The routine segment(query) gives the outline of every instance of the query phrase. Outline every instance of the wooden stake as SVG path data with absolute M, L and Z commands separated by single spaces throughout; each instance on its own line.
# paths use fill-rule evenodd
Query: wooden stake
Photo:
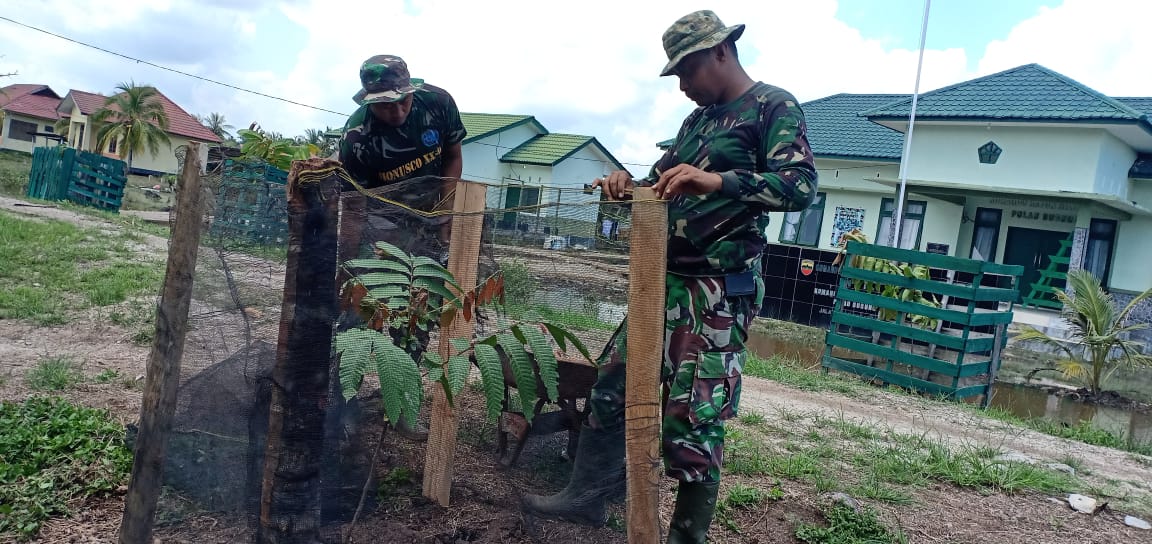
M 666 203 L 657 201 L 656 193 L 650 187 L 635 188 L 632 221 L 628 312 L 625 419 L 628 494 L 627 513 L 628 544 L 654 544 L 660 542 L 659 492 L 660 470 L 660 377 L 663 355 L 666 283 L 667 217 Z
M 188 146 L 179 186 L 183 198 L 179 198 L 176 222 L 172 232 L 162 293 L 157 310 L 154 340 L 147 362 L 144 393 L 141 407 L 139 432 L 135 443 L 133 465 L 118 539 L 121 544 L 147 543 L 152 541 L 152 528 L 162 481 L 162 473 L 168 437 L 176 404 L 180 368 L 184 347 L 199 242 L 201 235 L 204 202 L 200 194 L 200 159 L 198 146 Z
M 430 430 L 427 445 L 423 486 L 423 495 L 435 501 L 443 507 L 449 506 L 458 423 L 458 419 L 440 386 L 434 386 Z M 476 285 L 479 253 L 483 224 L 483 214 L 454 215 L 451 226 L 448 268 L 460 286 L 466 289 Z M 472 182 L 460 181 L 456 183 L 453 205 L 453 212 L 479 212 L 485 209 L 486 186 Z M 446 361 L 452 348 L 450 340 L 454 338 L 472 338 L 474 328 L 472 320 L 466 320 L 460 311 L 448 330 L 441 330 L 439 354 Z
M 328 170 L 335 162 L 321 159 L 294 162 L 288 178 L 289 237 L 283 300 L 273 384 L 260 505 L 260 517 L 256 541 L 262 544 L 318 542 L 320 519 L 321 464 L 331 359 L 333 330 L 338 311 L 336 278 L 340 179 L 335 173 L 319 179 L 300 180 L 305 170 Z

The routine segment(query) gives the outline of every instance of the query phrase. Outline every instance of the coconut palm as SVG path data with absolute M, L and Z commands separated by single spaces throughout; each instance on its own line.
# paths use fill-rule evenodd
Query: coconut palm
M 1069 336 L 1065 339 L 1058 339 L 1047 335 L 1030 326 L 1022 326 L 1022 332 L 1016 338 L 1017 342 L 1033 341 L 1055 348 L 1061 357 L 1052 367 L 1037 369 L 1058 371 L 1068 378 L 1082 381 L 1095 396 L 1102 391 L 1102 387 L 1118 368 L 1152 365 L 1152 356 L 1142 353 L 1138 342 L 1128 339 L 1130 333 L 1148 328 L 1148 323 L 1128 323 L 1128 317 L 1133 309 L 1152 296 L 1152 288 L 1139 294 L 1123 308 L 1119 310 L 1113 297 L 1103 289 L 1099 282 L 1090 272 L 1081 269 L 1067 273 L 1067 282 L 1072 294 L 1057 289 L 1056 295 L 1063 304 L 1062 319 L 1068 324 Z
M 215 112 L 202 116 L 196 115 L 197 120 L 211 131 L 224 142 L 233 139 L 230 130 L 236 128 L 226 122 L 225 115 Z
M 160 100 L 158 91 L 152 85 L 137 85 L 133 82 L 118 84 L 116 94 L 106 99 L 104 106 L 90 117 L 96 129 L 96 140 L 98 149 L 107 149 L 110 142 L 116 142 L 117 155 L 126 162 L 130 172 L 134 154 L 147 151 L 154 157 L 160 153 L 162 145 L 171 145 L 167 132 L 169 121 Z

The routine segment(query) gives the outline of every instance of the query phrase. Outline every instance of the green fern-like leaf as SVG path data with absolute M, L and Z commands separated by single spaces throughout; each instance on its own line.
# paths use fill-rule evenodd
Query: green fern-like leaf
M 532 349 L 532 353 L 537 365 L 540 378 L 544 385 L 549 399 L 553 401 L 558 400 L 558 363 L 552 351 L 552 347 L 539 329 L 533 326 L 525 326 L 520 329 Z
M 381 301 L 386 301 L 389 308 L 395 309 L 408 306 L 409 295 L 407 286 L 391 285 L 375 288 L 369 290 L 369 296 Z
M 407 286 L 413 281 L 409 276 L 397 273 L 381 272 L 365 273 L 357 276 L 357 280 L 369 289 L 391 285 Z
M 386 339 L 376 330 L 356 328 L 341 332 L 335 338 L 336 350 L 339 357 L 339 375 L 343 397 L 347 400 L 353 397 L 359 389 L 365 375 L 372 370 L 372 365 L 376 345 Z
M 413 259 L 405 252 L 396 246 L 384 241 L 376 241 L 376 247 L 385 253 L 389 257 L 408 266 L 410 270 L 413 266 Z
M 475 356 L 485 394 L 488 416 L 491 421 L 498 418 L 500 414 L 504 397 L 504 377 L 502 364 L 498 353 L 495 348 L 487 344 L 476 344 L 475 349 Z
M 567 346 L 566 342 L 571 342 L 582 356 L 591 363 L 595 364 L 595 360 L 591 356 L 588 350 L 576 336 L 564 329 L 550 323 L 542 323 L 556 342 L 562 351 L 567 352 Z
M 450 342 L 454 350 L 458 353 L 463 353 L 471 349 L 471 344 L 469 340 L 465 338 L 451 338 Z
M 435 295 L 440 297 L 444 300 L 453 300 L 457 297 L 443 285 L 442 280 L 419 277 L 413 281 L 413 286 L 419 288 L 423 288 Z
M 524 417 L 531 423 L 537 398 L 536 387 L 536 372 L 531 358 L 523 346 L 512 334 L 503 333 L 496 336 L 500 346 L 509 357 L 511 367 L 516 381 L 518 394 L 523 412 Z
M 380 381 L 382 398 L 386 414 L 390 422 L 397 423 L 403 416 L 410 425 L 414 424 L 422 399 L 423 392 L 418 366 L 409 353 L 391 343 L 378 344 L 377 371 Z
M 376 270 L 384 270 L 402 273 L 407 275 L 412 273 L 410 267 L 403 263 L 390 260 L 374 259 L 353 259 L 345 262 L 344 267 L 346 268 Z
M 462 391 L 466 383 L 470 369 L 470 362 L 468 358 L 462 355 L 457 355 L 449 358 L 447 369 L 448 382 L 450 386 L 451 395 L 456 396 Z
M 414 272 L 417 277 L 426 278 L 435 278 L 443 281 L 454 288 L 458 291 L 463 292 L 453 276 L 448 270 L 436 263 L 430 264 L 423 264 L 416 266 Z
M 438 382 L 444 374 L 444 366 L 442 360 L 437 353 L 426 352 L 422 360 L 423 366 L 428 369 L 428 373 L 427 377 L 430 382 Z

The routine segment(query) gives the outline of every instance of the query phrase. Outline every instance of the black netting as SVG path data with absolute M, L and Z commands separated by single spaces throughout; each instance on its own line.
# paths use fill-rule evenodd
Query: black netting
M 422 399 L 411 425 L 407 421 L 409 397 L 388 397 L 396 382 L 410 378 L 385 368 L 379 349 L 349 399 L 341 346 L 350 351 L 348 331 L 378 330 L 416 362 L 449 352 L 440 343 L 447 300 L 439 289 L 408 290 L 403 304 L 380 303 L 389 291 L 379 262 L 396 249 L 412 262 L 451 268 L 453 247 L 473 224 L 479 241 L 474 283 L 459 286 L 474 295 L 471 301 L 457 300 L 453 315 L 469 314 L 472 340 L 489 338 L 517 324 L 549 322 L 573 334 L 595 358 L 624 315 L 627 295 L 629 238 L 628 204 L 600 202 L 600 191 L 509 182 L 501 185 L 457 184 L 438 178 L 418 178 L 374 189 L 355 188 L 337 163 L 316 160 L 297 164 L 293 176 L 268 175 L 267 165 L 226 161 L 204 178 L 213 198 L 199 249 L 178 402 L 164 466 L 165 491 L 157 517 L 160 532 L 180 533 L 189 508 L 233 530 L 228 538 L 249 541 L 263 527 L 280 522 L 279 531 L 335 541 L 359 509 L 367 523 L 387 518 L 397 470 L 421 471 L 423 442 L 405 442 L 388 422 L 399 419 L 414 435 L 429 426 L 432 390 L 456 379 L 456 371 L 419 366 Z M 526 403 L 505 344 L 493 344 L 502 357 L 504 384 L 498 424 L 491 421 L 476 355 L 469 353 L 464 379 L 474 384 L 457 390 L 461 436 L 473 436 L 459 446 L 486 466 L 524 467 L 530 451 L 560 463 L 586 414 L 586 400 L 596 369 L 569 341 L 564 350 L 549 336 L 561 379 L 555 399 L 541 383 L 529 394 L 544 400 Z M 464 187 L 485 192 L 475 210 L 451 212 Z M 405 315 L 436 310 L 435 319 L 413 320 Z M 536 422 L 536 435 L 525 431 L 527 410 Z

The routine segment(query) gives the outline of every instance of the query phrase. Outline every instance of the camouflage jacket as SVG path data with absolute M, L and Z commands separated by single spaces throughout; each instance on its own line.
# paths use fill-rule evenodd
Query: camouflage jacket
M 767 243 L 765 232 L 769 211 L 798 211 L 808 207 L 817 191 L 817 175 L 811 150 L 807 141 L 805 120 L 797 99 L 782 89 L 758 81 L 749 91 L 730 103 L 698 108 L 686 118 L 673 144 L 639 185 L 654 185 L 662 172 L 682 163 L 721 175 L 723 187 L 717 192 L 700 196 L 678 195 L 669 202 L 668 271 L 682 275 L 693 276 L 717 276 L 754 269 L 759 274 L 759 259 Z
M 362 106 L 348 118 L 340 144 L 339 160 L 353 177 L 368 189 L 397 181 L 426 175 L 441 176 L 442 156 L 443 147 L 460 143 L 467 136 L 456 105 L 449 92 L 426 83 L 414 96 L 410 113 L 403 126 L 393 128 L 378 122 L 367 106 Z

